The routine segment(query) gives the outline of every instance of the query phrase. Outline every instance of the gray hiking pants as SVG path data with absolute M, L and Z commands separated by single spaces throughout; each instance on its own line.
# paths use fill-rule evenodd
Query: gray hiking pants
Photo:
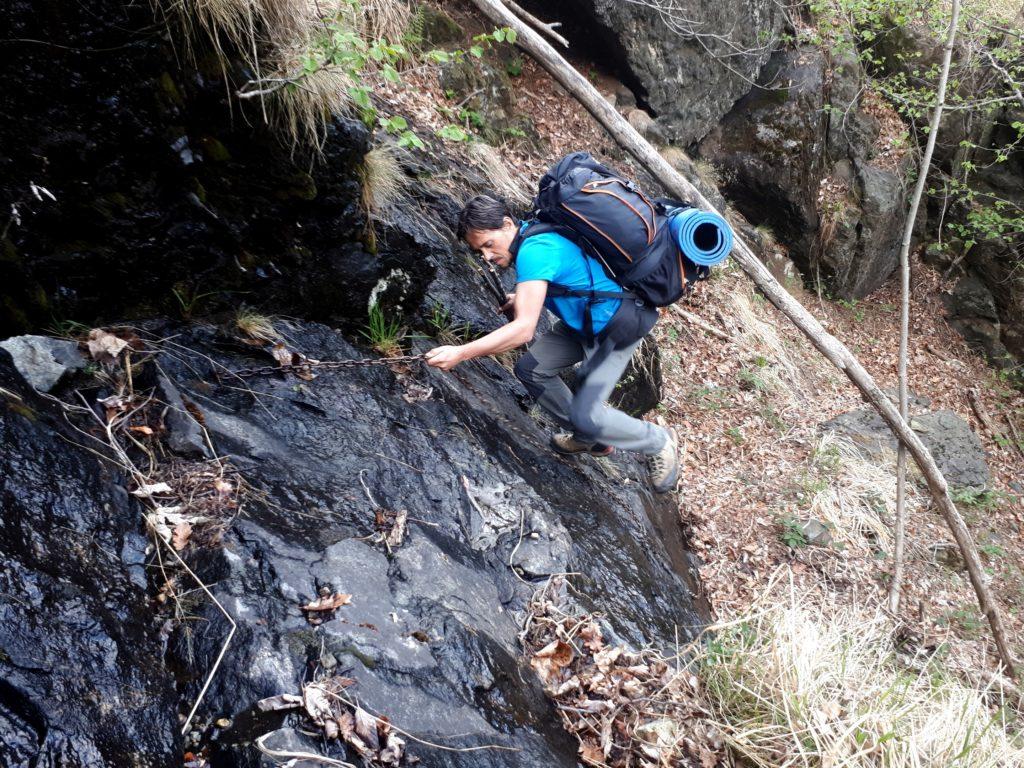
M 658 453 L 668 438 L 666 431 L 657 425 L 630 416 L 605 404 L 630 361 L 634 351 L 657 319 L 657 310 L 647 307 L 638 307 L 626 300 L 603 334 L 589 344 L 560 320 L 550 331 L 537 338 L 516 364 L 515 373 L 538 403 L 563 427 L 572 430 L 576 439 L 586 442 L 596 442 L 646 454 Z M 583 361 L 577 376 L 580 382 L 575 396 L 558 374 Z

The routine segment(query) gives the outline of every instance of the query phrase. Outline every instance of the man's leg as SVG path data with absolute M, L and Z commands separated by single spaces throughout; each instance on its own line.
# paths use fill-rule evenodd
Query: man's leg
M 571 403 L 568 416 L 579 440 L 598 442 L 626 450 L 637 451 L 650 455 L 658 453 L 669 438 L 667 431 L 657 425 L 630 416 L 605 404 L 629 363 L 640 340 L 619 349 L 614 349 L 613 343 L 606 342 L 586 350 L 588 372 Z
M 563 427 L 572 428 L 570 417 L 570 405 L 573 399 L 572 393 L 558 374 L 582 360 L 584 356 L 583 345 L 571 335 L 564 323 L 558 321 L 550 331 L 537 338 L 515 365 L 515 373 L 540 406 L 546 411 Z

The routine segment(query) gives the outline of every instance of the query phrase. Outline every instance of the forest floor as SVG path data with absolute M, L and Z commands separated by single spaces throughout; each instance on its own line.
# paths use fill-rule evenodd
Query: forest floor
M 782 569 L 802 600 L 815 604 L 871 610 L 885 606 L 891 571 L 894 463 L 869 465 L 869 477 L 852 476 L 842 449 L 824 439 L 819 425 L 839 414 L 865 406 L 858 391 L 812 347 L 782 314 L 764 300 L 736 265 L 727 264 L 682 307 L 733 340 L 711 335 L 668 308 L 654 333 L 661 349 L 665 390 L 659 415 L 677 427 L 686 450 L 679 489 L 680 515 L 701 565 L 700 578 L 716 619 L 725 621 L 750 611 Z M 953 287 L 936 271 L 914 259 L 912 266 L 910 389 L 931 402 L 927 410 L 951 409 L 968 422 L 982 440 L 993 481 L 984 493 L 960 493 L 955 498 L 979 546 L 1018 658 L 1024 657 L 1024 452 L 1007 430 L 1006 413 L 1024 417 L 1024 397 L 972 351 L 944 318 L 942 295 Z M 921 484 L 915 484 L 909 504 L 905 585 L 898 620 L 920 648 L 939 653 L 949 667 L 973 677 L 996 666 L 995 649 L 966 573 L 951 553 L 952 538 Z M 525 55 L 518 76 L 511 79 L 520 112 L 532 120 L 541 141 L 513 138 L 495 150 L 520 187 L 528 192 L 555 158 L 582 148 L 642 179 L 643 175 L 581 106 Z M 835 302 L 798 286 L 787 286 L 830 332 L 850 348 L 883 388 L 896 387 L 899 317 L 897 280 L 895 274 L 881 289 L 859 302 Z M 433 69 L 414 73 L 396 98 L 419 127 L 439 128 L 447 122 L 435 108 L 447 100 Z M 834 543 L 809 547 L 794 530 L 795 522 L 824 515 Z M 1009 440 L 998 441 L 980 424 L 966 396 L 971 387 Z M 612 94 L 618 83 L 586 62 L 572 62 L 603 91 Z M 468 10 L 455 18 L 470 35 L 485 29 Z

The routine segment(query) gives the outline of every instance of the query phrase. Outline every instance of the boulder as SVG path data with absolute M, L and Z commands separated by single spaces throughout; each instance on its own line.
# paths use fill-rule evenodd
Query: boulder
M 25 381 L 35 389 L 42 392 L 48 392 L 53 389 L 66 372 L 82 369 L 85 365 L 85 360 L 78 349 L 78 344 L 73 341 L 35 335 L 24 335 L 6 339 L 0 342 L 0 347 L 8 352 L 15 368 Z
M 930 452 L 951 487 L 981 489 L 989 487 L 990 475 L 982 443 L 966 421 L 951 410 L 940 410 L 912 416 L 910 424 Z M 842 414 L 822 424 L 820 429 L 844 435 L 861 448 L 868 457 L 880 463 L 893 462 L 898 442 L 880 415 L 874 409 L 866 408 Z
M 860 63 L 850 57 L 829 60 L 818 48 L 803 46 L 776 52 L 762 71 L 758 86 L 744 96 L 699 145 L 699 156 L 712 162 L 725 179 L 722 191 L 753 225 L 769 225 L 806 277 L 822 275 L 835 295 L 846 298 L 861 298 L 881 285 L 897 265 L 904 216 L 902 174 L 876 143 L 881 126 L 860 104 Z
M 553 4 L 532 0 L 522 4 L 544 19 L 562 22 L 561 32 L 571 41 L 573 49 L 614 70 L 619 79 L 633 90 L 640 105 L 650 109 L 665 140 L 684 146 L 702 138 L 745 92 L 773 50 L 785 20 L 778 6 L 768 0 L 716 2 L 700 0 L 683 8 L 673 3 L 639 3 L 614 0 L 574 0 Z

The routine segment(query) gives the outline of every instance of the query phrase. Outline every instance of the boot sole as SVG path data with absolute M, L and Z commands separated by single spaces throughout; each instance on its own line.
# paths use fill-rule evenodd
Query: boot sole
M 561 455 L 568 456 L 584 454 L 588 454 L 597 457 L 606 457 L 611 455 L 615 450 L 613 446 L 608 446 L 598 451 L 591 449 L 583 449 L 572 451 L 563 449 L 553 442 L 549 444 L 552 450 Z

